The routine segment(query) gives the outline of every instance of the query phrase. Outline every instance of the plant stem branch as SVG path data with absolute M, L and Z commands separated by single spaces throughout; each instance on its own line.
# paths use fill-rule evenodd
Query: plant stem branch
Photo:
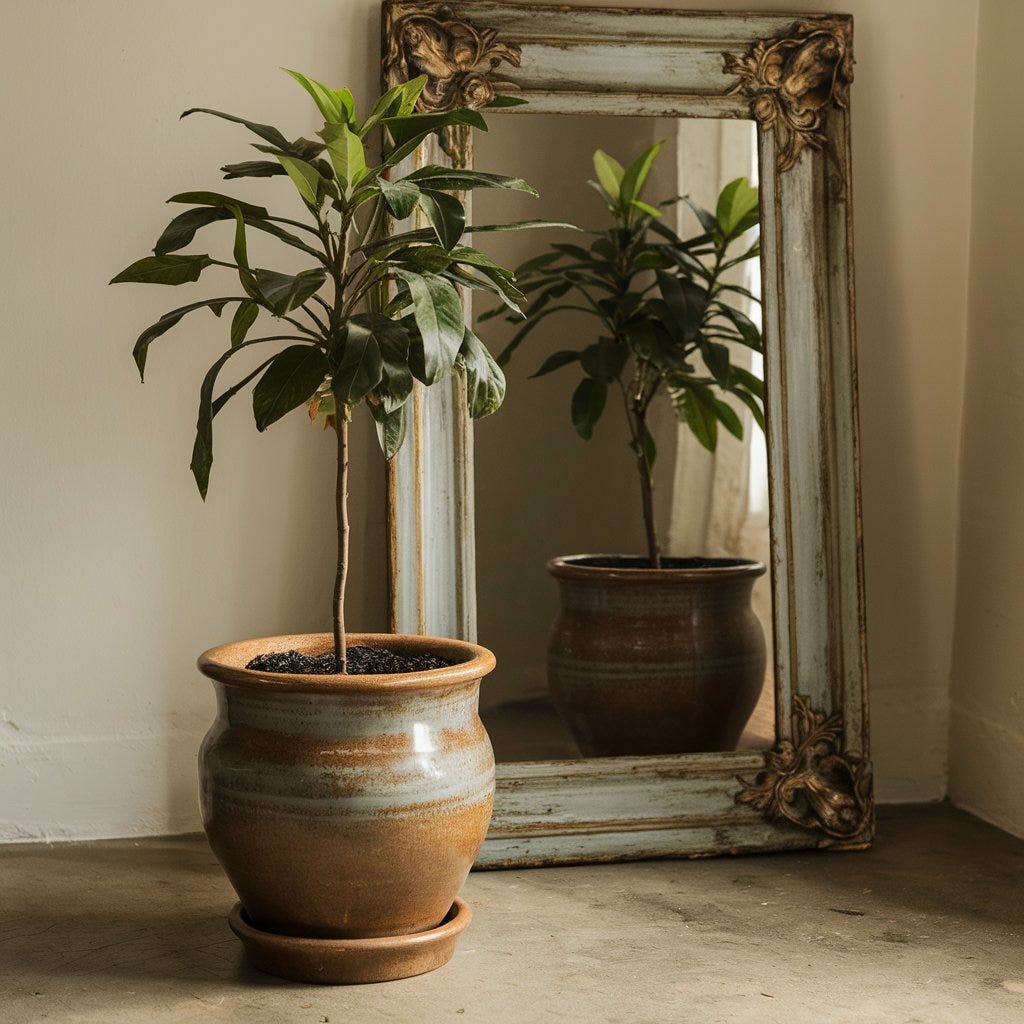
M 344 601 L 347 578 L 349 547 L 348 486 L 348 422 L 345 416 L 346 410 L 337 407 L 335 414 L 335 425 L 338 446 L 337 455 L 336 509 L 338 540 L 338 554 L 333 603 L 334 648 L 339 674 L 347 674 L 347 656 L 345 630 Z

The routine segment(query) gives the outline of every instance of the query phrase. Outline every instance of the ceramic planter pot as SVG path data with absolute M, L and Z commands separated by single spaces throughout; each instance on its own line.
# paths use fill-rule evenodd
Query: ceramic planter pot
M 646 755 L 733 750 L 762 690 L 766 665 L 764 632 L 751 607 L 751 587 L 765 571 L 763 563 L 736 559 L 665 559 L 661 570 L 644 568 L 645 560 L 626 556 L 578 555 L 553 559 L 546 567 L 559 584 L 562 607 L 549 639 L 548 676 L 553 701 L 585 756 Z
M 351 634 L 349 645 L 384 646 L 400 652 L 436 654 L 453 662 L 450 667 L 396 675 L 292 675 L 250 670 L 244 667 L 256 654 L 294 649 L 315 655 L 331 648 L 331 634 L 263 638 L 216 647 L 199 658 L 199 669 L 214 681 L 219 712 L 200 750 L 201 807 L 208 840 L 242 902 L 234 917 L 251 932 L 275 937 L 299 937 L 291 948 L 340 949 L 342 953 L 388 946 L 386 937 L 421 935 L 450 922 L 458 895 L 483 841 L 491 815 L 494 787 L 494 753 L 478 715 L 479 681 L 494 668 L 495 657 L 482 647 L 460 641 L 384 634 Z M 302 980 L 381 980 L 380 976 L 312 977 L 278 968 L 266 960 L 256 966 Z

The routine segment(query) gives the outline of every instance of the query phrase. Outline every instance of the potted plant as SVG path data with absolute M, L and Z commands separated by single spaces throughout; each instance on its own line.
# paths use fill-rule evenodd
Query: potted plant
M 488 828 L 493 797 L 494 755 L 477 713 L 479 683 L 496 663 L 490 651 L 466 642 L 415 636 L 345 634 L 344 600 L 348 552 L 348 428 L 354 408 L 364 404 L 374 418 L 385 457 L 393 458 L 404 438 L 406 407 L 416 379 L 427 385 L 463 374 L 471 416 L 491 414 L 503 401 L 505 378 L 479 338 L 465 326 L 457 286 L 484 289 L 515 310 L 520 297 L 511 272 L 464 243 L 465 208 L 455 193 L 485 186 L 533 192 L 521 179 L 427 165 L 397 177 L 396 166 L 432 133 L 458 126 L 487 129 L 478 111 L 416 112 L 425 76 L 391 89 L 360 119 L 350 90 L 336 90 L 289 71 L 312 97 L 325 120 L 317 140 L 291 139 L 274 127 L 211 110 L 195 110 L 242 125 L 255 135 L 260 158 L 222 167 L 225 178 L 286 176 L 300 195 L 306 216 L 296 220 L 216 192 L 188 192 L 169 200 L 186 206 L 161 235 L 152 254 L 130 265 L 112 280 L 175 285 L 196 281 L 208 267 L 225 267 L 237 274 L 241 290 L 187 304 L 165 314 L 138 337 L 133 354 L 142 375 L 151 344 L 195 310 L 232 308 L 228 346 L 203 379 L 191 468 L 201 495 L 206 496 L 212 462 L 213 420 L 224 404 L 251 382 L 256 428 L 263 431 L 290 411 L 306 407 L 336 432 L 338 555 L 331 634 L 273 637 L 226 644 L 202 654 L 198 667 L 215 682 L 219 711 L 200 754 L 201 808 L 211 845 L 241 899 L 229 919 L 257 967 L 288 978 L 333 982 L 383 980 L 423 972 L 445 963 L 470 915 L 457 896 Z M 251 265 L 246 243 L 249 231 L 265 232 L 309 259 L 309 268 L 293 274 Z M 229 259 L 181 252 L 202 228 L 219 220 L 234 224 L 234 251 Z M 273 354 L 216 395 L 217 376 L 237 353 L 270 344 Z M 383 158 L 375 165 L 366 150 L 369 135 L 383 133 Z M 397 231 L 389 225 L 419 210 L 425 227 Z M 255 324 L 269 316 L 273 326 L 254 338 Z
M 590 343 L 550 354 L 533 377 L 571 366 L 583 373 L 571 397 L 571 421 L 581 437 L 589 440 L 611 390 L 621 397 L 638 478 L 647 545 L 646 555 L 579 555 L 554 558 L 547 567 L 559 584 L 562 607 L 548 646 L 548 676 L 554 702 L 585 756 L 658 754 L 734 748 L 763 686 L 765 659 L 763 632 L 749 604 L 752 585 L 766 568 L 757 561 L 703 557 L 667 558 L 661 554 L 653 501 L 654 442 L 647 422 L 652 403 L 668 398 L 676 414 L 706 449 L 715 450 L 720 427 L 742 438 L 743 424 L 724 393 L 743 403 L 763 430 L 763 382 L 730 359 L 731 343 L 762 351 L 761 332 L 736 302 L 757 299 L 727 276 L 729 270 L 759 254 L 758 241 L 735 253 L 736 244 L 758 223 L 758 191 L 741 177 L 723 188 L 714 214 L 679 196 L 652 206 L 640 197 L 659 147 L 657 143 L 625 167 L 600 150 L 593 156 L 598 188 L 613 221 L 588 247 L 559 243 L 517 268 L 517 282 L 532 297 L 526 320 L 497 360 L 501 366 L 543 319 L 568 310 L 589 314 L 597 323 Z M 696 236 L 683 240 L 663 222 L 662 212 L 681 200 L 689 204 L 701 226 Z

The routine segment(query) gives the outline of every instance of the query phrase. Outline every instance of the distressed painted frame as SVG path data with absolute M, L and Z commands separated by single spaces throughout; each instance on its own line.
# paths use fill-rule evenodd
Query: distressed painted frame
M 477 866 L 503 867 L 824 847 L 852 849 L 867 847 L 875 830 L 868 733 L 858 460 L 848 91 L 852 78 L 852 19 L 847 15 L 748 14 L 534 5 L 479 0 L 447 4 L 388 0 L 383 5 L 383 72 L 387 86 L 421 73 L 430 75 L 424 109 L 484 104 L 497 92 L 523 96 L 531 112 L 746 118 L 758 123 L 767 421 L 770 468 L 777 742 L 771 751 L 499 764 L 494 819 Z M 416 393 L 411 442 L 388 469 L 392 626 L 401 630 L 473 638 L 475 630 L 472 433 L 459 383 Z M 462 134 L 424 147 L 418 161 L 472 164 L 470 141 Z

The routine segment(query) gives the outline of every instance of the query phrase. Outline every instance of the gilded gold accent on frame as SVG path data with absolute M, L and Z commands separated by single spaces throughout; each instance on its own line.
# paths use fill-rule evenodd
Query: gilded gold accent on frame
M 519 67 L 521 47 L 497 39 L 497 32 L 458 17 L 453 8 L 446 4 L 426 3 L 409 3 L 390 6 L 385 11 L 383 71 L 386 83 L 395 84 L 426 74 L 428 79 L 417 105 L 420 112 L 484 107 L 496 97 L 495 84 L 503 84 L 493 77 L 493 71 L 503 62 Z
M 796 694 L 793 699 L 793 739 L 781 741 L 765 755 L 765 767 L 752 782 L 738 777 L 743 788 L 736 796 L 736 802 L 749 804 L 769 818 L 788 821 L 807 829 L 819 829 L 830 838 L 849 841 L 870 832 L 873 816 L 870 763 L 862 757 L 844 752 L 842 718 L 840 711 L 827 716 L 813 710 L 808 698 Z
M 737 75 L 739 79 L 728 91 L 729 95 L 742 94 L 749 98 L 752 117 L 764 128 L 776 133 L 778 170 L 785 171 L 794 166 L 805 147 L 824 149 L 827 143 L 825 124 L 830 105 L 845 109 L 848 103 L 849 87 L 853 80 L 852 21 L 845 16 L 796 23 L 785 37 L 756 41 L 743 57 L 723 52 L 725 73 Z

